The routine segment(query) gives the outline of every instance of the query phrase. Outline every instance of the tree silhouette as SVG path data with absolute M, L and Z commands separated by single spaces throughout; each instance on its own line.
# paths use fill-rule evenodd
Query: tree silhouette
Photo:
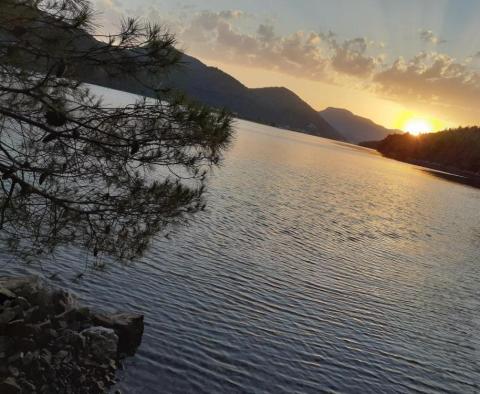
M 133 19 L 123 21 L 119 34 L 106 36 L 95 35 L 92 20 L 93 13 L 88 2 L 81 0 L 0 0 L 0 237 L 14 253 L 31 255 L 52 252 L 60 245 L 75 245 L 88 248 L 95 255 L 103 253 L 122 259 L 131 259 L 143 253 L 154 235 L 177 223 L 187 220 L 191 214 L 203 209 L 205 184 L 209 170 L 218 163 L 231 135 L 231 118 L 227 113 L 215 111 L 169 95 L 161 86 L 162 77 L 179 62 L 179 53 L 174 47 L 174 38 L 156 25 L 144 25 Z M 118 107 L 104 104 L 81 80 L 90 73 L 111 78 L 135 78 L 156 92 L 159 98 L 137 100 L 134 104 Z

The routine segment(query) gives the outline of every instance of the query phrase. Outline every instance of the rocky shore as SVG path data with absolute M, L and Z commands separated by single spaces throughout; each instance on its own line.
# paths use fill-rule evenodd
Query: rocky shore
M 73 295 L 65 290 L 54 288 L 37 277 L 24 277 L 20 278 L 0 277 L 0 394 L 19 393 L 105 393 L 115 384 L 115 374 L 123 357 L 134 354 L 141 341 L 143 330 L 143 315 L 126 313 L 107 314 L 81 306 Z

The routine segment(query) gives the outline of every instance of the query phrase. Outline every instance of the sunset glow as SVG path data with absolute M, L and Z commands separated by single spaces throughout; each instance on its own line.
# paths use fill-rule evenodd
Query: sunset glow
M 433 132 L 433 126 L 428 120 L 422 119 L 411 119 L 406 123 L 405 127 L 405 131 L 409 132 L 411 134 L 416 135 Z
M 397 128 L 403 131 L 408 132 L 413 135 L 418 135 L 426 133 L 436 132 L 441 130 L 445 128 L 445 124 L 438 119 L 431 117 L 418 115 L 409 111 L 405 111 L 398 117 L 395 123 Z

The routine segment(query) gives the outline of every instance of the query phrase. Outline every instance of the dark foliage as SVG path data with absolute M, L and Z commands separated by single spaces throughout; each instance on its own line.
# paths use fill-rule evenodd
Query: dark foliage
M 417 136 L 413 136 L 407 133 L 400 135 L 391 135 L 377 143 L 376 149 L 384 155 L 398 160 L 407 161 L 418 161 L 440 165 L 462 171 L 478 174 L 480 173 L 480 128 L 476 127 L 468 127 L 466 128 L 451 129 L 442 132 L 425 134 Z M 372 147 L 371 142 L 369 147 Z

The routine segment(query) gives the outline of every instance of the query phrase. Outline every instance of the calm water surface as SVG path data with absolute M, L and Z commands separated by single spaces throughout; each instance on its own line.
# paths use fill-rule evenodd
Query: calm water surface
M 469 393 L 480 392 L 480 190 L 436 178 L 413 166 L 385 159 L 365 149 L 240 121 L 235 142 L 222 168 L 216 171 L 210 182 L 208 211 L 198 215 L 190 227 L 179 228 L 172 239 L 158 238 L 146 259 L 128 266 L 110 265 L 105 272 L 89 272 L 80 283 L 72 283 L 73 275 L 83 269 L 83 253 L 67 252 L 57 255 L 57 265 L 43 261 L 43 274 L 58 272 L 57 284 L 73 287 L 80 297 L 91 304 L 113 309 L 141 311 L 146 315 L 146 332 L 137 356 L 127 361 L 119 386 L 127 393 L 264 393 L 376 392 Z M 35 270 L 39 268 L 19 268 L 11 262 L 2 271 Z

